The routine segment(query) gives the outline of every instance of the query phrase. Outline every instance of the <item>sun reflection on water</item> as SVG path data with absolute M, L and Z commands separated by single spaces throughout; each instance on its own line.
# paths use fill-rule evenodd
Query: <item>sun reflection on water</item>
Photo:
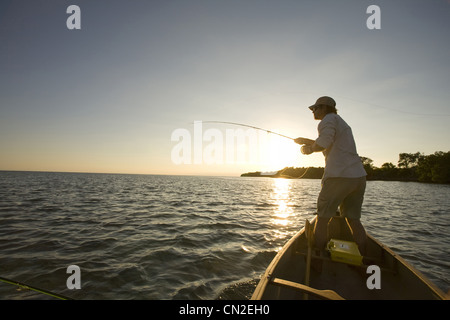
M 281 227 L 286 227 L 291 223 L 290 219 L 294 212 L 292 204 L 292 198 L 291 189 L 292 185 L 291 180 L 279 178 L 280 179 L 273 179 L 273 191 L 271 195 L 272 204 L 274 209 L 274 212 L 271 221 L 273 225 Z M 277 230 L 279 232 L 283 230 Z M 281 232 L 284 234 L 286 232 Z

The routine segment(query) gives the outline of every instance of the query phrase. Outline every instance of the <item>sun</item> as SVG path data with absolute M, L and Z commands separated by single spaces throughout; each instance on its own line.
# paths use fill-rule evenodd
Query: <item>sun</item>
M 277 171 L 282 169 L 286 167 L 293 167 L 298 166 L 300 158 L 300 146 L 296 144 L 291 140 L 282 137 L 272 136 L 266 142 L 263 147 L 266 156 L 262 159 L 264 168 L 265 166 L 268 171 Z

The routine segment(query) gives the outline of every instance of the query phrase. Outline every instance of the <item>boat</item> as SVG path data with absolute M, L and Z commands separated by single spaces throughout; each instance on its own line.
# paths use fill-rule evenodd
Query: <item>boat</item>
M 442 300 L 447 298 L 445 293 L 400 256 L 367 233 L 367 243 L 366 252 L 361 262 L 349 262 L 323 253 L 318 255 L 312 247 L 313 230 L 316 218 L 310 222 L 306 219 L 305 226 L 287 242 L 274 258 L 261 278 L 251 298 L 253 300 L 287 300 L 302 299 L 315 300 L 319 299 L 334 300 Z M 345 218 L 336 215 L 330 221 L 328 228 L 328 237 L 334 241 L 353 242 L 353 237 Z

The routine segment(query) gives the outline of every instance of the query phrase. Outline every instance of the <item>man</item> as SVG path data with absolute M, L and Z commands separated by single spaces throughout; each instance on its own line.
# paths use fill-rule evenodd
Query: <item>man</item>
M 336 212 L 339 206 L 341 216 L 345 217 L 352 231 L 355 241 L 358 245 L 361 254 L 364 255 L 366 250 L 366 232 L 360 221 L 361 211 L 366 184 L 366 174 L 360 158 L 357 153 L 355 143 L 351 129 L 347 123 L 337 114 L 336 103 L 332 98 L 326 96 L 318 98 L 316 103 L 308 108 L 313 112 L 315 120 L 321 120 L 318 126 L 319 137 L 315 140 L 299 138 L 294 141 L 303 145 L 301 149 L 302 153 L 307 155 L 322 151 L 325 157 L 325 168 L 322 180 L 322 186 L 317 203 L 317 221 L 314 231 L 316 248 L 324 251 L 327 241 L 327 229 L 329 220 Z

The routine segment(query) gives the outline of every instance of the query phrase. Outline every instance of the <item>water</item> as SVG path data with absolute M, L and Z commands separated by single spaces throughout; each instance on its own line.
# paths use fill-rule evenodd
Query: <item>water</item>
M 166 176 L 21 172 L 0 172 L 0 276 L 79 299 L 240 299 L 249 298 L 259 278 L 277 252 L 304 224 L 305 219 L 313 219 L 316 199 L 320 187 L 320 180 L 290 180 L 263 178 Z M 450 249 L 449 225 L 450 186 L 399 182 L 371 182 L 367 187 L 362 221 L 369 232 L 401 255 L 445 291 L 449 289 Z M 0 282 L 0 299 L 39 299 L 48 297 L 28 291 L 19 291 L 13 286 Z M 67 267 L 74 264 L 81 268 L 81 290 L 70 290 L 66 288 Z

